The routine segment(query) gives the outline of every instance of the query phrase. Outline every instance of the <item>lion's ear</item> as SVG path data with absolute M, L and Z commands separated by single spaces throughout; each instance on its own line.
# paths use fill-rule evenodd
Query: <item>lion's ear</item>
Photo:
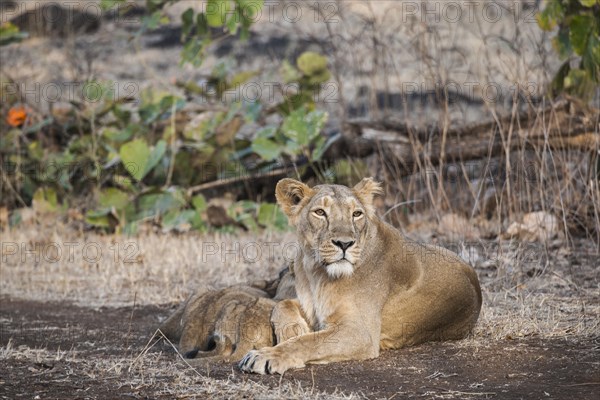
M 371 177 L 363 179 L 357 184 L 353 187 L 353 191 L 356 196 L 367 209 L 371 212 L 373 212 L 373 200 L 376 195 L 383 195 L 384 193 L 381 183 L 374 181 Z
M 278 181 L 276 188 L 276 196 L 277 202 L 288 217 L 291 223 L 294 223 L 294 218 L 299 212 L 302 201 L 309 198 L 314 194 L 314 190 L 301 182 L 293 179 L 286 178 Z

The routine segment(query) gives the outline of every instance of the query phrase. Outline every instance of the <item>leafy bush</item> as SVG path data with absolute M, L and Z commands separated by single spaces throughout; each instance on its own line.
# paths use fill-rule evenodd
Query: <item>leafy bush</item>
M 206 54 L 211 43 L 216 39 L 220 39 L 226 36 L 239 34 L 241 40 L 249 37 L 249 29 L 264 5 L 264 0 L 207 0 L 203 12 L 197 12 L 191 7 L 181 14 L 183 37 L 185 43 L 181 58 L 181 63 L 190 63 L 195 66 L 200 66 Z M 164 12 L 164 7 L 182 0 L 146 0 L 146 7 L 150 14 L 143 19 L 142 31 L 154 29 L 169 21 Z M 125 3 L 127 0 L 101 0 L 101 8 L 110 9 Z
M 559 69 L 552 83 L 552 89 L 555 94 L 566 92 L 588 100 L 593 95 L 600 82 L 600 0 L 549 0 L 545 8 L 537 17 L 539 26 L 546 31 L 551 31 L 558 27 L 558 33 L 553 39 L 553 46 L 562 60 L 566 60 Z M 578 58 L 578 63 L 573 64 L 574 58 Z
M 326 58 L 316 53 L 308 52 L 301 55 L 293 65 L 286 61 L 280 72 L 284 83 L 293 83 L 297 91 L 282 98 L 280 103 L 268 108 L 257 102 L 234 101 L 227 104 L 227 111 L 211 111 L 190 115 L 186 99 L 167 93 L 149 90 L 142 93 L 138 105 L 113 97 L 112 82 L 87 82 L 103 96 L 93 101 L 73 101 L 73 108 L 59 121 L 55 117 L 34 115 L 25 106 L 12 124 L 0 123 L 7 132 L 0 140 L 0 155 L 3 166 L 8 166 L 2 189 L 2 204 L 11 208 L 32 204 L 39 212 L 60 212 L 77 205 L 87 209 L 85 220 L 89 225 L 103 230 L 134 233 L 143 222 L 157 224 L 164 230 L 207 229 L 208 201 L 190 188 L 226 177 L 228 171 L 235 171 L 236 175 L 248 175 L 286 165 L 318 162 L 329 144 L 321 132 L 328 114 L 315 108 L 313 97 L 330 76 Z M 232 6 L 237 8 L 262 6 L 262 1 L 212 1 L 204 13 L 195 14 L 190 8 L 182 16 L 185 45 L 181 61 L 199 65 L 213 37 L 212 28 L 222 28 L 224 34 L 248 35 L 251 19 L 231 19 L 232 13 L 213 15 L 211 10 Z M 287 229 L 286 220 L 274 204 L 242 201 L 233 203 L 226 211 L 229 218 L 249 229 Z M 224 63 L 218 63 L 209 80 L 217 90 L 207 92 L 191 82 L 179 83 L 189 97 L 202 97 L 197 103 L 225 102 L 222 96 L 228 89 L 242 84 L 256 75 L 254 71 L 231 72 Z M 141 29 L 152 29 L 165 21 L 162 8 L 174 0 L 147 0 L 149 15 L 144 18 Z M 243 130 L 257 130 L 252 138 L 238 133 Z M 104 0 L 103 6 L 114 6 L 122 0 Z M 271 114 L 279 114 L 279 118 L 265 118 Z M 271 121 L 268 125 L 259 126 L 264 120 Z

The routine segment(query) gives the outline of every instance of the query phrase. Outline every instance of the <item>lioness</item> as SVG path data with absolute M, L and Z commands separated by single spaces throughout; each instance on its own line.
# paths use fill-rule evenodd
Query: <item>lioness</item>
M 284 300 L 276 304 L 271 317 L 278 345 L 250 351 L 238 364 L 243 371 L 259 373 L 283 373 L 288 369 L 304 367 L 308 363 L 326 363 L 345 360 L 358 360 L 378 357 L 380 349 L 400 348 L 433 340 L 449 340 L 464 338 L 477 322 L 482 302 L 480 286 L 475 271 L 455 254 L 441 248 L 411 242 L 398 231 L 374 215 L 373 196 L 382 193 L 381 185 L 370 178 L 366 178 L 352 188 L 338 185 L 320 185 L 312 188 L 294 179 L 283 179 L 276 186 L 277 201 L 296 230 L 301 249 L 294 263 L 295 283 L 297 298 Z

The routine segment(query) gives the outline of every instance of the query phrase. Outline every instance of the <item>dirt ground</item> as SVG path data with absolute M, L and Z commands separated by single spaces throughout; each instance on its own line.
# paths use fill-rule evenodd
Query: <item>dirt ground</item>
M 301 386 L 322 396 L 350 394 L 354 397 L 383 398 L 414 398 L 579 399 L 596 399 L 600 383 L 600 341 L 592 339 L 545 339 L 535 338 L 493 340 L 484 344 L 469 339 L 459 342 L 433 343 L 396 351 L 384 351 L 379 359 L 362 362 L 346 362 L 323 366 L 313 366 L 288 373 L 282 378 L 278 376 L 260 376 L 243 374 L 232 364 L 217 364 L 204 371 L 196 371 L 177 360 L 176 352 L 166 342 L 150 340 L 161 318 L 170 314 L 169 306 L 153 306 L 92 309 L 74 306 L 67 303 L 23 301 L 2 298 L 0 305 L 0 345 L 4 353 L 24 351 L 21 356 L 5 357 L 0 366 L 0 397 L 4 399 L 31 398 L 37 399 L 176 398 L 203 397 L 211 393 L 211 387 L 190 388 L 190 392 L 177 394 L 172 391 L 179 381 L 173 370 L 196 379 L 203 377 L 235 386 L 249 380 L 257 382 L 266 387 L 265 397 L 277 397 L 277 388 Z M 151 359 L 152 368 L 136 368 L 139 357 Z M 114 360 L 114 367 L 109 369 L 95 363 L 101 358 Z M 252 398 L 264 396 L 253 394 Z

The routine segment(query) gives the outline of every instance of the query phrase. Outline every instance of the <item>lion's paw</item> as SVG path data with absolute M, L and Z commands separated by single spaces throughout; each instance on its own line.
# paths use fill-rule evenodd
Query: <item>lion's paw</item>
M 306 365 L 301 361 L 282 353 L 280 349 L 275 347 L 270 347 L 257 350 L 252 350 L 239 362 L 239 367 L 242 371 L 263 374 L 272 374 L 277 373 L 282 374 L 289 369 L 302 368 Z

